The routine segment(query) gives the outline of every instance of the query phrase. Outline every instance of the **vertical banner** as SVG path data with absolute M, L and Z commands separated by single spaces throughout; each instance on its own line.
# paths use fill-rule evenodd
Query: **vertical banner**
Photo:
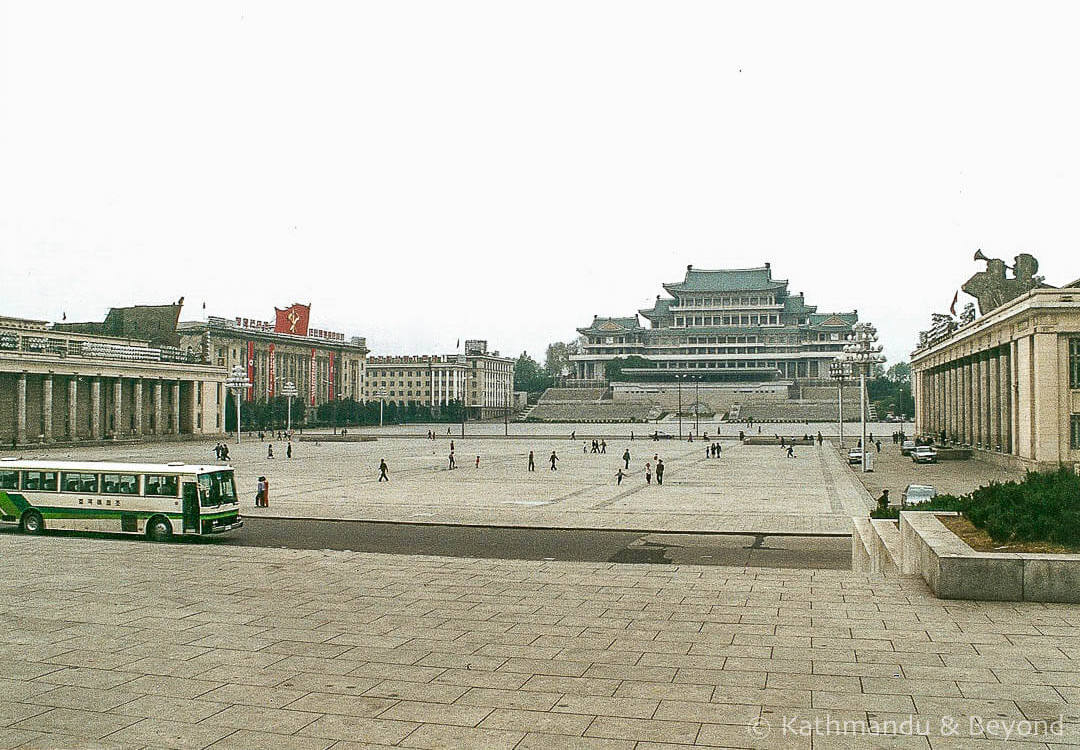
M 269 344 L 268 363 L 268 398 L 270 399 L 274 398 L 275 392 L 276 367 L 275 356 L 275 348 L 273 343 Z
M 254 400 L 255 367 L 254 366 L 255 346 L 253 341 L 247 342 L 247 376 L 249 381 L 252 385 L 246 389 L 246 393 L 245 400 L 250 401 Z
M 335 399 L 335 389 L 334 366 L 334 352 L 329 352 L 328 367 L 328 397 L 331 401 Z
M 311 351 L 309 373 L 309 390 L 310 404 L 313 408 L 316 404 L 317 383 L 316 362 L 316 349 L 312 347 Z

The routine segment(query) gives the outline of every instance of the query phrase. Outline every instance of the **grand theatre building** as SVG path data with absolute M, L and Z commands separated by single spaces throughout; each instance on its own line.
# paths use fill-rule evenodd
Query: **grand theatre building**
M 646 360 L 621 369 L 620 380 L 640 383 L 673 382 L 680 376 L 688 376 L 707 384 L 790 384 L 800 379 L 827 379 L 828 365 L 842 349 L 845 337 L 857 320 L 857 312 L 821 313 L 800 294 L 790 293 L 788 281 L 773 278 L 769 262 L 757 269 L 703 270 L 688 266 L 683 281 L 662 284 L 669 296 L 657 296 L 653 307 L 637 311 L 650 325 L 643 328 L 637 315 L 626 317 L 595 317 L 590 325 L 577 329 L 583 338 L 583 353 L 572 355 L 573 376 L 580 381 L 607 381 L 606 366 L 613 360 L 634 356 Z
M 179 327 L 183 347 L 202 353 L 206 361 L 229 372 L 237 365 L 243 367 L 252 385 L 243 395 L 245 401 L 264 401 L 282 395 L 281 388 L 287 381 L 295 384 L 300 399 L 311 410 L 324 403 L 338 399 L 363 400 L 367 350 L 365 338 L 316 328 L 309 326 L 310 305 L 295 304 L 285 309 L 276 309 L 274 322 L 242 317 L 231 319 L 210 316 L 206 321 L 180 322 Z

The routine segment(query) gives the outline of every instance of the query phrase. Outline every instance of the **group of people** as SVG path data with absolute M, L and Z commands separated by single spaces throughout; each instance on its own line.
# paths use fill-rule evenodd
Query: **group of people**
M 293 434 L 292 431 L 285 431 L 280 430 L 276 431 L 271 431 L 269 434 L 271 440 L 277 439 L 278 440 L 291 440 Z M 266 440 L 266 433 L 260 430 L 257 434 L 260 442 Z
M 595 454 L 606 454 L 606 441 L 593 439 L 591 443 L 591 452 Z M 583 443 L 583 453 L 589 453 L 589 443 Z
M 226 461 L 230 460 L 230 456 L 228 446 L 224 442 L 220 442 L 215 445 L 214 450 L 217 461 Z
M 287 443 L 286 450 L 286 458 L 291 459 L 293 455 L 293 450 L 291 440 Z M 273 443 L 267 443 L 267 459 L 274 459 Z
M 722 451 L 722 447 L 719 442 L 715 442 L 706 447 L 706 458 L 717 458 L 721 457 Z

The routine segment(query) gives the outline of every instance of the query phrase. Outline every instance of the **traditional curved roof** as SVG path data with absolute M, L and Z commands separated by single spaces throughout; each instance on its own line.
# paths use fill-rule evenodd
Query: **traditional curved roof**
M 771 269 L 768 265 L 756 268 L 708 270 L 688 267 L 685 278 L 682 282 L 662 284 L 669 293 L 706 292 L 762 291 L 784 288 L 789 284 L 786 280 L 774 280 L 771 276 Z
M 614 333 L 643 330 L 636 316 L 630 317 L 605 317 L 595 316 L 590 326 L 583 328 L 578 328 L 577 331 L 581 333 Z
M 638 310 L 640 314 L 650 320 L 666 316 L 671 315 L 670 306 L 677 301 L 669 298 L 658 298 L 652 308 Z

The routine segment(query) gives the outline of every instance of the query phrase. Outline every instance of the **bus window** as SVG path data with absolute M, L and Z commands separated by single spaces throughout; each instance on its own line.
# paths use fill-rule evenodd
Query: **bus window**
M 102 491 L 109 494 L 138 494 L 138 476 L 133 474 L 113 474 L 107 473 L 102 475 Z
M 98 475 L 90 473 L 64 472 L 62 476 L 62 485 L 65 492 L 92 493 L 98 492 Z
M 198 475 L 198 482 L 204 493 L 202 503 L 205 506 L 219 505 L 223 503 L 232 503 L 236 502 L 235 486 L 232 472 L 226 471 L 221 471 Z
M 178 480 L 176 476 L 164 475 L 146 475 L 144 479 L 145 494 L 149 496 L 157 495 L 174 497 L 178 496 Z
M 0 489 L 6 490 L 9 489 L 18 489 L 18 473 L 15 471 L 0 471 Z
M 49 471 L 22 471 L 22 488 L 26 490 L 49 491 L 56 491 L 57 487 L 57 473 Z

